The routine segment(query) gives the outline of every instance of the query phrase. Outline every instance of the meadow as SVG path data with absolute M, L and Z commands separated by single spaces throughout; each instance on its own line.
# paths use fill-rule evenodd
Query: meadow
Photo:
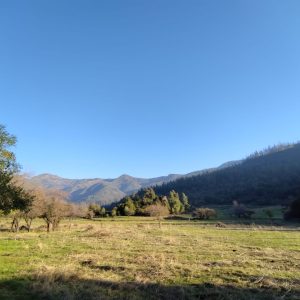
M 87 220 L 82 219 L 64 220 L 60 225 L 58 230 L 47 234 L 42 220 L 34 220 L 33 231 L 14 233 L 8 231 L 10 219 L 0 218 L 0 299 L 158 299 L 300 299 L 300 232 L 298 226 L 276 226 L 257 220 L 246 223 L 226 222 L 220 224 L 216 221 L 201 221 L 189 220 L 187 216 L 179 220 L 164 220 L 160 223 L 153 217 L 122 217 Z

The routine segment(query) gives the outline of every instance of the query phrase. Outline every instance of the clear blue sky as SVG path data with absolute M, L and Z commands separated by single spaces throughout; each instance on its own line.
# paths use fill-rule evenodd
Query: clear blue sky
M 254 151 L 279 142 L 292 142 L 300 139 L 300 0 L 235 0 L 165 0 L 49 1 L 21 1 L 7 0 L 0 3 L 0 123 L 5 124 L 9 132 L 18 136 L 18 143 L 15 151 L 24 171 L 37 174 L 47 172 L 70 178 L 95 177 L 116 177 L 124 173 L 141 177 L 149 177 L 173 173 L 184 173 L 218 165 L 226 161 L 241 158 Z

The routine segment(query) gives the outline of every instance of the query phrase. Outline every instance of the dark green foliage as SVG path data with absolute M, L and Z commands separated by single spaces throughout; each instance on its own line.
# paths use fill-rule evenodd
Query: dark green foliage
M 300 221 L 300 197 L 296 199 L 290 204 L 288 211 L 284 214 L 286 215 L 284 216 L 286 220 L 297 219 Z
M 179 214 L 185 211 L 185 207 L 189 208 L 189 203 L 188 199 L 186 195 L 182 195 L 182 201 L 181 201 L 178 193 L 172 190 L 169 194 L 169 196 L 158 196 L 152 188 L 147 188 L 142 190 L 136 194 L 129 197 L 123 198 L 117 206 L 117 215 L 150 215 L 157 212 L 161 213 L 166 214 L 166 212 L 173 214 Z
M 182 200 L 181 201 L 184 207 L 184 209 L 186 212 L 190 210 L 190 205 L 188 199 L 188 198 L 185 193 L 182 193 L 182 198 L 181 198 Z
M 13 178 L 14 173 L 18 170 L 18 166 L 16 162 L 14 153 L 8 149 L 16 144 L 16 137 L 8 133 L 3 125 L 0 124 L 0 210 L 7 214 L 12 210 L 24 210 L 32 203 L 33 197 L 22 188 L 14 183 Z
M 142 201 L 143 205 L 149 205 L 153 204 L 154 200 L 158 197 L 157 196 L 152 188 L 146 188 L 144 191 L 144 196 L 143 194 Z
M 12 210 L 24 210 L 31 205 L 34 198 L 31 194 L 27 192 L 21 187 L 14 183 L 13 178 L 13 174 L 10 172 L 1 170 L 0 173 L 0 210 L 7 214 Z
M 117 209 L 119 215 L 123 215 L 128 216 L 135 215 L 136 211 L 136 206 L 131 197 L 125 197 L 121 202 Z
M 106 213 L 106 212 L 105 208 L 100 206 L 99 204 L 95 203 L 91 204 L 90 204 L 88 208 L 88 218 L 92 219 L 94 217 L 104 217 Z
M 5 126 L 4 126 L 0 124 L 0 171 L 3 172 L 15 173 L 18 169 L 18 165 L 16 162 L 15 155 L 11 150 L 10 152 L 9 148 L 15 146 L 16 142 L 16 137 L 12 135 L 7 132 Z
M 173 214 L 178 214 L 184 212 L 184 206 L 182 202 L 180 201 L 179 194 L 173 190 L 169 192 L 168 200 L 170 207 L 170 213 Z
M 252 156 L 241 163 L 237 165 L 212 172 L 208 172 L 204 174 L 191 177 L 181 178 L 154 188 L 155 192 L 159 194 L 167 194 L 172 190 L 188 195 L 191 205 L 198 206 L 208 204 L 230 204 L 237 199 L 245 204 L 258 205 L 276 205 L 287 204 L 289 197 L 295 197 L 300 195 L 300 144 L 296 144 L 279 147 L 274 147 Z

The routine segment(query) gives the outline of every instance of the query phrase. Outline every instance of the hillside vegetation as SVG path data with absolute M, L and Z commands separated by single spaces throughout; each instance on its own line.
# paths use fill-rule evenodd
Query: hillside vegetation
M 167 194 L 170 190 L 175 190 L 180 193 L 184 193 L 189 197 L 190 203 L 196 206 L 200 206 L 206 204 L 230 204 L 235 200 L 245 204 L 258 205 L 274 205 L 278 204 L 287 205 L 294 199 L 300 195 L 300 144 L 281 146 L 268 149 L 265 151 L 255 153 L 251 156 L 238 164 L 211 172 L 186 178 L 180 178 L 174 181 L 155 187 L 156 194 Z
M 114 215 L 124 215 L 122 216 L 138 215 L 162 217 L 166 216 L 170 214 L 176 215 L 181 214 L 189 210 L 190 207 L 189 202 L 187 197 L 184 193 L 180 195 L 175 191 L 172 190 L 168 195 L 160 196 L 156 195 L 152 188 L 147 188 L 134 195 L 126 197 L 121 200 L 117 206 L 112 209 L 112 212 L 115 211 Z
M 199 171 L 195 171 L 184 175 L 176 174 L 170 174 L 166 176 L 162 176 L 153 178 L 138 178 L 127 175 L 123 175 L 113 179 L 103 179 L 99 178 L 87 179 L 68 179 L 50 174 L 42 174 L 29 179 L 31 184 L 47 189 L 53 189 L 65 192 L 69 200 L 75 203 L 86 202 L 96 202 L 102 205 L 109 205 L 120 200 L 121 199 L 138 191 L 147 187 L 156 186 L 178 179 L 178 178 L 189 177 L 225 168 L 240 163 L 240 161 L 234 161 L 225 163 L 218 167 Z
M 90 179 L 68 179 L 50 174 L 43 174 L 41 175 L 35 176 L 30 179 L 31 183 L 32 183 L 47 189 L 54 189 L 66 192 L 69 200 L 76 203 L 87 201 L 88 202 L 97 202 L 103 205 L 107 205 L 119 200 L 128 195 L 137 191 L 142 188 L 154 185 L 158 185 L 178 178 L 182 175 L 171 174 L 171 175 L 147 179 L 137 178 L 127 175 L 123 175 L 114 179 L 102 179 L 98 178 Z

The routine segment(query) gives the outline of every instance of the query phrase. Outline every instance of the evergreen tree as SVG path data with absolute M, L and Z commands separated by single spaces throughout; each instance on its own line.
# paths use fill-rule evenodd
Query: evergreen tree
M 171 214 L 178 214 L 184 211 L 184 207 L 180 200 L 179 195 L 178 193 L 173 190 L 169 193 L 168 201 L 170 206 L 170 210 Z
M 153 204 L 154 201 L 157 197 L 156 193 L 154 192 L 153 188 L 147 188 L 146 190 L 145 188 L 142 199 L 142 204 L 145 206 Z
M 114 217 L 117 215 L 117 207 L 114 207 L 111 212 L 111 216 Z
M 119 207 L 119 211 L 120 215 L 130 216 L 135 214 L 136 210 L 136 207 L 131 197 L 125 197 L 120 206 Z
M 189 201 L 188 198 L 185 193 L 182 193 L 182 203 L 184 207 L 185 211 L 189 211 L 190 207 Z

